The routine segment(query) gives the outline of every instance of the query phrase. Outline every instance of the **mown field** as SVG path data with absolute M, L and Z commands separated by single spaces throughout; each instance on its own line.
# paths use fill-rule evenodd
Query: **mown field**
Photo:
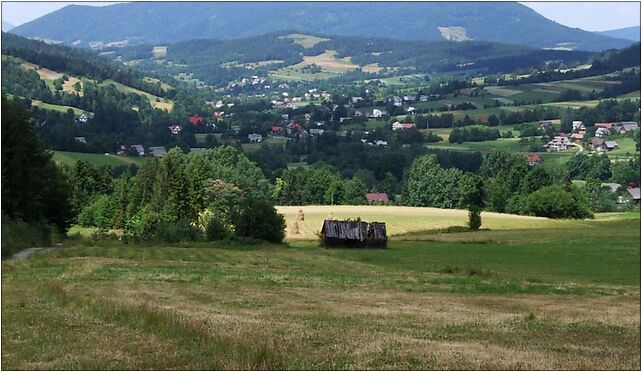
M 284 245 L 242 245 L 207 243 L 143 246 L 110 242 L 70 241 L 56 251 L 37 254 L 26 261 L 2 263 L 2 369 L 640 369 L 640 216 L 610 214 L 591 221 L 554 221 L 521 229 L 442 234 L 418 233 L 393 239 L 386 250 L 323 249 L 315 241 L 299 241 Z
M 68 165 L 72 165 L 81 160 L 88 162 L 93 165 L 99 167 L 109 165 L 113 167 L 120 166 L 126 166 L 133 164 L 141 166 L 144 161 L 144 158 L 125 156 L 87 153 L 60 151 L 53 151 L 53 160 L 59 163 L 63 163 Z

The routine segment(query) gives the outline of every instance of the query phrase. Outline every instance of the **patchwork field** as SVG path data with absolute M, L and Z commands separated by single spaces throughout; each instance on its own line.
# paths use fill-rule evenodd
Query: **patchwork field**
M 609 215 L 594 221 L 551 221 L 536 228 L 398 237 L 385 250 L 323 249 L 315 242 L 292 242 L 289 246 L 216 244 L 205 243 L 151 246 L 129 245 L 117 242 L 67 241 L 62 248 L 34 256 L 23 262 L 2 262 L 2 368 L 6 370 L 27 369 L 176 369 L 199 370 L 226 369 L 326 369 L 420 369 L 617 369 L 640 370 L 640 215 Z
M 333 50 L 328 50 L 316 56 L 304 56 L 302 62 L 277 70 L 270 72 L 270 77 L 278 79 L 311 80 L 318 80 L 327 79 L 342 73 L 355 70 L 359 67 L 351 62 L 349 57 L 339 58 L 336 56 L 337 52 Z M 303 72 L 302 69 L 313 64 L 321 68 L 321 72 Z M 375 66 L 370 66 L 371 70 Z

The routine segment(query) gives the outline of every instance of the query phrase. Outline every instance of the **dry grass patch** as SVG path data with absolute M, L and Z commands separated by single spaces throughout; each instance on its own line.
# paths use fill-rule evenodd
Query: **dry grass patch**
M 388 235 L 400 235 L 427 230 L 445 228 L 452 226 L 465 226 L 468 219 L 468 212 L 464 210 L 412 207 L 384 206 L 280 206 L 276 209 L 285 216 L 288 229 L 286 237 L 289 240 L 315 240 L 322 227 L 323 220 L 330 217 L 338 219 L 354 219 L 358 217 L 365 221 L 372 222 L 386 222 Z M 544 218 L 512 215 L 488 212 L 482 213 L 483 228 L 495 230 L 524 229 L 556 226 L 576 223 L 571 221 L 557 221 Z M 305 220 L 299 223 L 299 234 L 293 234 L 288 230 L 300 209 L 304 212 Z

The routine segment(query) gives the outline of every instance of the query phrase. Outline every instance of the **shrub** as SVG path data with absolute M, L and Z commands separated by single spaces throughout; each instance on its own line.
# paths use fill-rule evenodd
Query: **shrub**
M 215 218 L 211 218 L 208 222 L 206 226 L 206 238 L 208 241 L 219 240 L 225 239 L 229 234 L 229 230 L 220 219 Z
M 181 219 L 171 220 L 159 213 L 153 211 L 147 207 L 141 210 L 127 222 L 127 236 L 139 241 L 158 241 L 175 243 L 181 241 L 193 241 L 200 239 L 200 232 L 197 227 L 192 225 L 188 219 Z
M 265 240 L 270 242 L 281 243 L 285 235 L 285 218 L 277 212 L 273 205 L 264 200 L 256 199 L 246 199 L 241 204 L 240 211 L 234 216 L 235 234 L 239 236 L 247 237 Z
M 82 209 L 78 216 L 78 223 L 84 227 L 98 227 L 104 229 L 108 229 L 112 227 L 112 221 L 116 212 L 110 196 L 106 195 L 100 195 L 91 203 Z
M 525 208 L 529 214 L 537 216 L 553 218 L 573 218 L 580 219 L 592 217 L 588 202 L 581 190 L 575 188 L 569 192 L 559 185 L 543 187 L 524 198 Z
M 31 247 L 38 247 L 47 246 L 52 244 L 52 228 L 47 225 L 34 223 L 30 224 L 18 219 L 10 219 L 6 216 L 2 214 L 1 221 L 1 255 L 2 259 L 8 258 L 21 249 Z
M 469 222 L 468 224 L 470 229 L 473 230 L 478 230 L 481 226 L 482 222 L 481 215 L 481 210 L 477 209 L 470 209 L 468 214 L 469 218 Z

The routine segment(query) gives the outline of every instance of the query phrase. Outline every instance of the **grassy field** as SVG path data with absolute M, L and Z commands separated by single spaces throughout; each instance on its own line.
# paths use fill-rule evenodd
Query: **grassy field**
M 72 152 L 60 151 L 53 151 L 54 155 L 53 160 L 57 162 L 72 165 L 80 160 L 86 161 L 98 167 L 109 165 L 113 167 L 134 164 L 140 167 L 144 161 L 143 158 L 113 155 Z
M 172 111 L 174 104 L 172 100 L 161 98 L 146 92 L 127 86 L 115 81 L 111 80 L 105 80 L 100 84 L 104 86 L 112 85 L 116 87 L 119 91 L 126 93 L 131 93 L 146 97 L 152 107 L 158 109 L 170 112 Z
M 38 100 L 32 100 L 32 106 L 38 107 L 42 109 L 61 112 L 66 113 L 69 109 L 73 110 L 75 115 L 80 115 L 86 111 L 83 110 L 75 107 L 58 105 L 42 102 Z
M 594 221 L 551 223 L 543 228 L 430 235 L 415 234 L 394 239 L 385 250 L 322 249 L 314 242 L 296 242 L 286 246 L 265 245 L 243 246 L 198 243 L 187 245 L 136 246 L 119 243 L 68 242 L 56 251 L 37 254 L 25 262 L 2 263 L 2 369 L 435 369 L 640 369 L 640 216 L 607 216 Z

